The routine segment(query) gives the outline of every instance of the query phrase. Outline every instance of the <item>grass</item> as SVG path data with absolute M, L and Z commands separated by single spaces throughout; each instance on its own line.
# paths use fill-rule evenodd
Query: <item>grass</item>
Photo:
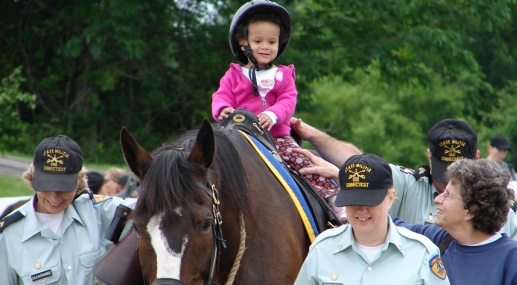
M 0 175 L 0 197 L 5 197 L 26 196 L 30 196 L 34 194 L 33 190 L 28 187 L 21 177 L 15 177 Z

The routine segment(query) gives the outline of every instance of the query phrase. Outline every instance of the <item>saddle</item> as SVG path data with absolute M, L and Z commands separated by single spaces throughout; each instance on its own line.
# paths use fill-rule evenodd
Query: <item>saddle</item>
M 336 227 L 341 225 L 342 223 L 332 210 L 328 204 L 316 191 L 303 175 L 296 169 L 284 163 L 279 154 L 275 146 L 273 139 L 267 130 L 261 127 L 258 121 L 258 117 L 253 113 L 244 109 L 235 109 L 232 114 L 218 123 L 218 129 L 221 130 L 234 128 L 240 130 L 249 135 L 254 137 L 266 147 L 280 163 L 289 172 L 301 191 L 309 206 L 317 227 L 318 232 L 322 232 L 327 229 Z M 300 137 L 296 135 L 292 137 Z
M 94 274 L 97 279 L 108 285 L 115 285 L 119 284 L 130 285 L 138 285 L 145 284 L 141 268 L 138 250 L 138 237 L 135 229 L 131 227 L 131 230 L 119 241 L 115 244 L 98 260 L 94 266 Z

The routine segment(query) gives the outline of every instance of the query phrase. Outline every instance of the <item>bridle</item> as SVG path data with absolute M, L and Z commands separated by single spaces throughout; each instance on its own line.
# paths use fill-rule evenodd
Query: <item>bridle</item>
M 211 258 L 208 276 L 204 285 L 217 285 L 217 283 L 211 283 L 218 263 L 218 258 L 221 253 L 221 248 L 226 248 L 226 241 L 223 237 L 222 224 L 222 216 L 219 209 L 219 194 L 217 189 L 211 180 L 209 175 L 207 181 L 205 184 L 195 180 L 195 185 L 203 190 L 212 200 L 212 213 L 213 217 L 212 236 L 212 247 Z M 181 280 L 170 278 L 158 278 L 150 285 L 188 285 Z

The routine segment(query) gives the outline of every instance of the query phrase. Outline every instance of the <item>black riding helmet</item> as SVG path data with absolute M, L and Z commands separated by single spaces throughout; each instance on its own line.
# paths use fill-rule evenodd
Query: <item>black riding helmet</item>
M 252 14 L 267 13 L 273 13 L 278 17 L 282 25 L 281 32 L 286 32 L 287 41 L 280 43 L 278 53 L 275 60 L 283 54 L 289 42 L 291 27 L 290 17 L 286 9 L 274 2 L 266 0 L 253 0 L 242 5 L 235 14 L 232 20 L 229 32 L 229 42 L 233 54 L 241 63 L 246 64 L 248 63 L 248 59 L 235 37 L 237 29 L 242 22 L 247 20 Z

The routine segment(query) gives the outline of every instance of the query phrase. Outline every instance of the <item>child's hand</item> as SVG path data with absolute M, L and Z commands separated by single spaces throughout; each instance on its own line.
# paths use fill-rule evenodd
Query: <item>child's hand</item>
M 266 114 L 265 113 L 261 113 L 260 115 L 259 113 L 258 119 L 259 123 L 261 126 L 269 131 L 272 127 L 273 126 L 273 122 L 271 118 Z
M 233 113 L 234 109 L 233 107 L 224 107 L 220 112 L 220 113 L 218 117 L 219 122 L 220 121 L 226 118 L 231 114 Z

